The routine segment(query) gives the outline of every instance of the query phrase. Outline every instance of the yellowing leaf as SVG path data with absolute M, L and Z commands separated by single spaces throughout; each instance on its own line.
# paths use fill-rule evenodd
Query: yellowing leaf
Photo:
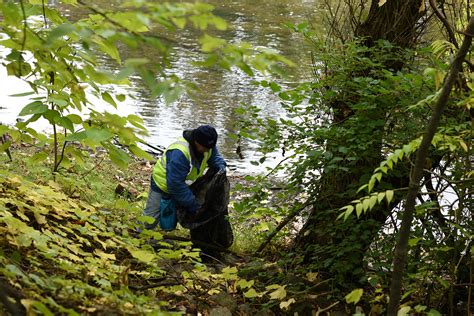
M 253 286 L 254 284 L 254 280 L 246 281 L 248 280 L 242 279 L 238 281 L 236 285 L 242 289 L 249 288 Z
M 110 254 L 106 253 L 99 249 L 97 249 L 93 252 L 101 258 L 105 260 L 115 260 L 116 258 L 115 254 Z
M 221 291 L 217 289 L 212 289 L 207 292 L 208 295 L 212 295 L 220 293 Z
M 394 191 L 392 190 L 387 190 L 386 193 L 386 198 L 388 203 L 390 203 L 392 200 L 394 195 Z
M 377 195 L 375 194 L 371 196 L 369 200 L 370 201 L 369 208 L 370 209 L 372 209 L 377 203 Z
M 358 218 L 361 214 L 363 209 L 363 205 L 362 203 L 358 203 L 356 206 L 356 212 Z
M 404 306 L 400 308 L 397 313 L 397 316 L 404 316 L 409 315 L 409 312 L 411 308 L 410 306 Z
M 244 297 L 246 298 L 250 298 L 261 297 L 263 294 L 256 292 L 255 289 L 252 288 L 250 289 L 246 292 L 244 293 Z
M 459 139 L 459 142 L 461 146 L 464 150 L 464 151 L 468 152 L 469 151 L 467 146 L 465 142 L 463 140 Z
M 223 269 L 222 268 L 222 273 L 225 280 L 237 280 L 237 273 L 238 271 L 236 267 L 227 267 Z
M 368 210 L 370 205 L 370 201 L 369 198 L 365 198 L 367 199 L 364 199 L 362 204 L 364 212 Z M 357 216 L 358 214 L 358 218 L 360 214 L 358 212 Z
M 296 302 L 295 299 L 292 298 L 287 301 L 282 301 L 280 304 L 280 309 L 288 309 L 288 307 L 292 304 Z
M 422 12 L 426 10 L 426 6 L 424 1 L 421 1 L 420 7 L 419 8 L 419 12 Z
M 382 193 L 378 193 L 377 197 L 377 201 L 380 203 L 383 199 L 385 196 L 385 192 L 380 192 Z
M 385 4 L 387 0 L 379 0 L 379 4 L 378 2 L 379 7 L 383 6 Z
M 308 272 L 306 275 L 307 280 L 311 282 L 313 282 L 317 279 L 318 273 L 319 272 Z
M 363 294 L 363 289 L 355 289 L 345 296 L 346 302 L 349 303 L 353 303 L 355 304 L 359 302 Z
M 287 294 L 286 289 L 285 291 L 285 286 L 279 286 L 276 290 L 270 293 L 270 299 L 279 300 L 281 300 L 285 298 Z
M 144 250 L 138 250 L 128 249 L 132 256 L 140 261 L 145 263 L 149 263 L 155 258 L 155 254 L 151 252 Z

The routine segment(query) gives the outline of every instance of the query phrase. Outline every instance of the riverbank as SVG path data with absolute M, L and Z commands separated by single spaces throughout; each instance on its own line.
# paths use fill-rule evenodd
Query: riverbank
M 235 243 L 230 253 L 202 262 L 199 250 L 193 247 L 187 230 L 181 229 L 165 234 L 159 231 L 151 231 L 136 235 L 135 229 L 145 203 L 153 162 L 133 157 L 126 169 L 119 169 L 109 161 L 104 151 L 91 152 L 82 163 L 69 162 L 56 173 L 51 173 L 50 158 L 35 163 L 36 156 L 45 149 L 25 144 L 13 144 L 11 148 L 12 162 L 4 152 L 0 156 L 0 221 L 0 261 L 5 268 L 1 269 L 0 285 L 16 302 L 12 308 L 36 313 L 93 314 L 146 314 L 160 310 L 187 314 L 220 315 L 272 315 L 285 313 L 298 297 L 306 310 L 318 302 L 308 303 L 308 293 L 321 293 L 317 274 L 299 276 L 297 271 L 283 273 L 277 262 L 272 262 L 271 253 L 256 258 L 251 255 L 261 241 L 252 228 L 258 226 L 262 220 L 254 218 L 244 222 L 233 205 L 244 197 L 245 193 L 236 188 L 250 187 L 251 183 L 244 176 L 228 175 L 232 186 L 231 193 L 230 218 L 234 229 Z M 313 288 L 307 293 L 294 295 L 290 293 L 300 293 L 306 286 Z M 320 304 L 329 305 L 325 299 Z

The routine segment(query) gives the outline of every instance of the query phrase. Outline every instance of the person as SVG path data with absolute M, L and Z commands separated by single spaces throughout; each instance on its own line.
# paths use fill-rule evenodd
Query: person
M 217 172 L 226 169 L 226 163 L 216 147 L 218 136 L 217 131 L 210 125 L 203 125 L 194 129 L 183 131 L 182 137 L 170 145 L 156 163 L 152 172 L 149 194 L 143 215 L 151 217 L 155 220 L 151 223 L 145 223 L 145 229 L 154 229 L 160 222 L 160 213 L 169 207 L 175 211 L 176 203 L 191 215 L 195 215 L 201 207 L 199 202 L 192 192 L 189 186 L 199 178 L 203 176 L 207 168 L 212 169 Z M 163 230 L 173 230 L 176 226 L 176 221 L 169 226 L 168 224 L 160 225 Z

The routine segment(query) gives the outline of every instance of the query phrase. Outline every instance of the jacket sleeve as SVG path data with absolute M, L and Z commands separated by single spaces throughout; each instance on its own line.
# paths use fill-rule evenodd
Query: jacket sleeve
M 208 161 L 208 165 L 210 169 L 217 169 L 215 170 L 225 169 L 227 164 L 226 163 L 219 151 L 218 152 L 217 146 L 215 146 L 213 147 L 211 156 Z
M 166 154 L 167 163 L 166 168 L 166 178 L 168 190 L 169 193 L 176 202 L 185 208 L 189 213 L 195 213 L 201 206 L 185 182 L 187 176 L 190 170 L 190 163 L 180 150 L 168 150 Z

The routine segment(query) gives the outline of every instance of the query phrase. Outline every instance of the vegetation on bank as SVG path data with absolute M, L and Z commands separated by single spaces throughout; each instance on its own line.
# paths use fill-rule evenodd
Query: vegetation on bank
M 258 245 L 255 236 L 262 229 L 257 221 L 240 222 L 234 208 L 230 210 L 237 242 L 230 253 L 225 253 L 219 258 L 201 258 L 199 249 L 192 246 L 191 240 L 183 241 L 188 235 L 186 229 L 164 235 L 159 231 L 143 231 L 140 235 L 136 232 L 145 201 L 150 169 L 149 161 L 136 158 L 126 170 L 120 170 L 106 158 L 105 152 L 99 151 L 84 161 L 84 166 L 72 166 L 53 174 L 47 166 L 31 163 L 38 147 L 22 144 L 13 144 L 10 148 L 13 161 L 5 154 L 0 156 L 0 161 L 4 167 L 0 175 L 1 227 L 0 249 L 1 273 L 0 286 L 4 294 L 14 300 L 1 299 L 3 311 L 13 314 L 41 314 L 50 315 L 58 313 L 71 315 L 86 314 L 160 314 L 168 312 L 192 314 L 198 312 L 215 315 L 224 313 L 252 314 L 261 313 L 265 314 L 284 313 L 295 302 L 306 302 L 305 308 L 317 310 L 331 305 L 327 299 L 327 284 L 314 273 L 284 271 L 270 258 L 279 255 L 278 250 L 266 259 L 252 257 L 252 251 Z M 237 176 L 231 177 L 232 183 L 244 184 L 245 180 Z M 233 189 L 233 200 L 238 201 L 243 196 Z M 320 295 L 320 306 L 311 300 Z M 242 245 L 241 240 L 253 241 Z
M 235 138 L 239 145 L 242 138 L 258 139 L 264 155 L 279 150 L 289 156 L 267 175 L 244 178 L 230 208 L 238 240 L 250 240 L 244 250 L 257 250 L 248 256 L 238 244 L 234 253 L 207 264 L 190 244 L 152 230 L 136 235 L 136 221 L 147 220 L 139 217 L 148 180 L 133 181 L 137 196 L 128 188 L 116 192 L 127 196 L 115 196 L 117 178 L 127 180 L 142 162 L 135 160 L 152 158 L 138 146 L 146 130 L 140 117 L 97 112 L 87 96 L 91 93 L 118 109 L 126 96 L 112 93 L 107 84 L 127 84 L 129 75 L 138 74 L 154 95 L 172 101 L 197 87 L 167 72 L 174 37 L 165 37 L 191 28 L 203 32 L 194 45 L 201 50 L 202 58 L 195 66 L 240 69 L 252 77 L 257 71 L 282 75 L 282 68 L 294 64 L 273 52 L 243 43 L 231 44 L 205 33 L 209 26 L 223 30 L 226 22 L 212 14 L 212 7 L 204 4 L 169 4 L 128 1 L 118 10 L 110 11 L 75 0 L 66 1 L 60 5 L 80 7 L 88 12 L 82 20 L 70 21 L 60 13 L 63 8 L 32 1 L 0 3 L 2 45 L 9 53 L 1 59 L 9 74 L 29 83 L 31 100 L 19 113 L 27 119 L 12 126 L 0 126 L 1 150 L 10 149 L 15 158 L 11 164 L 3 154 L 0 172 L 0 247 L 2 308 L 15 312 L 81 314 L 184 312 L 188 313 L 310 313 L 335 312 L 363 314 L 468 314 L 472 309 L 473 251 L 473 184 L 472 157 L 474 68 L 472 61 L 472 38 L 474 22 L 468 2 L 421 4 L 416 0 L 344 2 L 335 13 L 328 7 L 329 33 L 322 37 L 314 34 L 308 24 L 286 25 L 312 45 L 314 78 L 285 90 L 276 79 L 255 82 L 277 94 L 287 115 L 279 120 L 263 120 L 256 105 L 244 105 L 234 113 L 239 117 Z M 157 49 L 162 59 L 124 58 L 115 45 L 118 41 L 134 52 L 144 45 Z M 104 54 L 116 61 L 120 71 L 114 73 L 101 69 L 99 61 Z M 52 134 L 45 135 L 30 127 L 39 118 L 50 122 Z M 285 174 L 284 182 L 275 185 L 270 176 L 278 171 Z

